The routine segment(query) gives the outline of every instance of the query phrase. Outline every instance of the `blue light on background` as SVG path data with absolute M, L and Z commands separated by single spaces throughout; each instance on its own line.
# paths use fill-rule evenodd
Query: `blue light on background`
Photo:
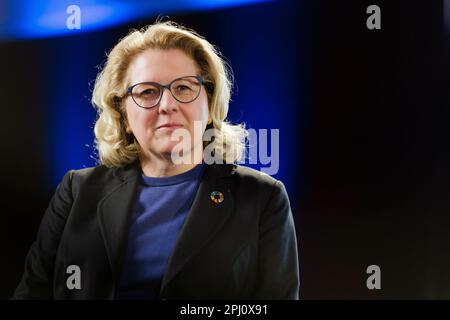
M 0 4 L 0 40 L 38 41 L 45 49 L 44 63 L 46 72 L 41 87 L 47 99 L 42 121 L 48 124 L 45 134 L 48 144 L 43 143 L 43 153 L 46 159 L 49 182 L 53 190 L 67 171 L 96 165 L 93 128 L 96 113 L 90 102 L 92 85 L 99 67 L 105 60 L 105 53 L 126 33 L 104 32 L 89 32 L 142 19 L 139 23 L 153 20 L 158 16 L 171 15 L 217 8 L 228 8 L 226 13 L 214 13 L 214 28 L 200 33 L 214 44 L 218 46 L 231 65 L 235 75 L 236 85 L 230 106 L 229 119 L 235 123 L 244 122 L 248 128 L 268 129 L 270 157 L 270 129 L 279 129 L 280 146 L 279 172 L 274 176 L 284 182 L 288 191 L 293 192 L 295 172 L 301 158 L 292 146 L 299 145 L 295 138 L 298 131 L 299 103 L 302 92 L 298 85 L 301 81 L 295 71 L 298 52 L 289 32 L 289 23 L 282 25 L 289 14 L 289 8 L 277 5 L 278 1 L 245 0 L 195 1 L 101 1 L 19 1 Z M 81 30 L 69 30 L 66 26 L 67 13 L 66 8 L 71 5 L 79 5 L 81 12 Z M 270 165 L 260 164 L 250 164 L 248 160 L 244 165 L 259 169 Z M 273 2 L 269 5 L 242 6 L 263 2 Z M 241 6 L 238 10 L 231 7 Z
M 94 30 L 129 22 L 138 19 L 147 19 L 155 16 L 230 7 L 265 2 L 269 0 L 190 0 L 184 1 L 176 0 L 154 1 L 130 0 L 126 1 L 86 0 L 51 0 L 47 1 L 35 0 L 18 0 L 16 1 L 5 1 L 0 4 L 0 40 L 13 39 L 25 39 L 58 36 Z M 67 28 L 66 21 L 69 16 L 66 9 L 72 5 L 76 5 L 80 8 L 82 25 L 80 30 L 71 30 Z

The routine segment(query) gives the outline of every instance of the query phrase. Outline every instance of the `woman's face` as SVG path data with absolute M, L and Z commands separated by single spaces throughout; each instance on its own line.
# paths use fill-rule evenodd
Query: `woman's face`
M 149 109 L 142 108 L 137 106 L 129 94 L 125 100 L 126 113 L 129 127 L 136 138 L 144 154 L 162 156 L 166 157 L 171 154 L 175 147 L 181 141 L 170 137 L 175 130 L 181 128 L 190 134 L 190 151 L 203 149 L 202 138 L 208 119 L 208 102 L 207 95 L 203 86 L 201 86 L 200 94 L 194 101 L 187 103 L 179 103 L 166 88 L 158 105 Z M 163 50 L 159 49 L 147 49 L 133 59 L 127 71 L 128 83 L 132 85 L 143 82 L 155 82 L 165 85 L 178 78 L 186 76 L 194 76 L 198 74 L 196 63 L 182 51 L 178 49 Z M 201 124 L 201 134 L 197 131 L 194 137 L 194 120 Z M 176 124 L 176 126 L 168 127 L 160 127 L 167 124 Z

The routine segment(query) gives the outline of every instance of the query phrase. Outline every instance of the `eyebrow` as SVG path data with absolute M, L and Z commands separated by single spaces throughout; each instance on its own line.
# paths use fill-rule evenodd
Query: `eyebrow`
M 178 79 L 186 77 L 199 76 L 199 74 L 197 73 L 190 75 L 184 75 L 175 77 L 171 80 L 165 83 L 153 80 L 148 80 L 132 82 L 128 82 L 127 88 L 135 84 L 142 83 L 153 83 L 164 84 L 166 85 L 175 80 Z

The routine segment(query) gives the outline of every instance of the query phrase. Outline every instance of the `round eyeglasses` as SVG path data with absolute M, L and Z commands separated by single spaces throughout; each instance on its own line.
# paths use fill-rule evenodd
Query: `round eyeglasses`
M 134 84 L 127 89 L 125 96 L 129 94 L 137 106 L 148 109 L 154 107 L 159 104 L 163 94 L 164 89 L 168 89 L 172 95 L 174 99 L 181 103 L 189 103 L 195 100 L 200 95 L 201 87 L 205 83 L 205 79 L 200 76 L 186 76 L 175 79 L 166 85 L 155 82 L 145 82 Z

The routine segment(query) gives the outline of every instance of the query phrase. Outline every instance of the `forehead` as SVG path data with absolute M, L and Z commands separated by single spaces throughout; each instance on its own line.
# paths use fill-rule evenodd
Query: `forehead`
M 176 78 L 184 76 L 191 76 L 197 74 L 197 69 L 195 61 L 179 49 L 170 49 L 166 50 L 158 49 L 148 49 L 137 55 L 131 62 L 127 71 L 127 77 L 130 84 L 149 81 L 159 82 L 165 84 Z

